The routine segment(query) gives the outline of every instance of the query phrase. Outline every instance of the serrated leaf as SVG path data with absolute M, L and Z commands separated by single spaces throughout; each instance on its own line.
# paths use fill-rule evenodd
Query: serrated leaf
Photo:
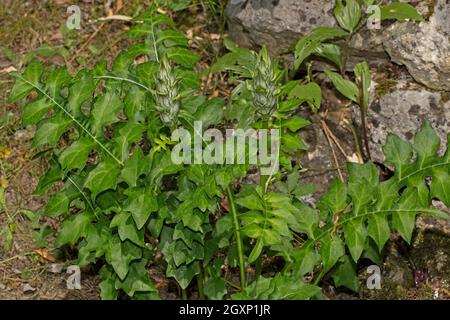
M 58 216 L 67 212 L 68 212 L 68 209 L 70 201 L 68 196 L 64 193 L 60 192 L 55 195 L 51 198 L 50 199 L 44 211 L 45 215 L 52 216 Z
M 22 117 L 22 122 L 24 126 L 32 124 L 36 124 L 51 108 L 53 104 L 45 98 L 40 98 L 24 106 Z
M 117 298 L 117 292 L 115 288 L 115 281 L 112 279 L 107 279 L 102 281 L 99 285 L 99 286 L 101 290 L 100 296 L 102 300 L 116 300 Z
M 307 146 L 301 138 L 299 134 L 291 133 L 284 133 L 281 137 L 281 146 L 282 150 L 289 153 L 294 152 L 300 150 L 307 150 Z
M 440 139 L 433 128 L 428 120 L 425 120 L 419 132 L 415 135 L 413 147 L 417 154 L 417 163 L 420 169 L 426 164 L 433 158 L 435 157 L 440 145 Z
M 142 250 L 127 240 L 123 244 L 118 235 L 111 237 L 109 242 L 109 246 L 106 258 L 109 263 L 111 264 L 119 278 L 122 280 L 127 276 L 129 269 L 130 262 L 134 260 L 142 258 Z
M 302 247 L 295 251 L 293 257 L 295 262 L 293 267 L 295 274 L 301 277 L 308 273 L 313 272 L 315 267 L 321 259 L 320 255 L 316 252 L 314 250 L 311 246 L 306 243 Z
M 110 228 L 117 227 L 119 236 L 122 241 L 129 240 L 135 244 L 142 247 L 144 246 L 144 235 L 143 231 L 138 231 L 131 215 L 129 212 L 120 212 L 119 214 L 115 215 L 113 219 L 110 224 Z
M 336 287 L 343 286 L 355 292 L 357 292 L 359 288 L 358 280 L 356 272 L 356 268 L 355 263 L 351 260 L 349 256 L 344 256 L 338 264 L 332 276 Z
M 412 209 L 414 209 L 417 205 L 417 188 L 411 187 L 405 190 L 402 195 L 398 207 L 400 209 L 408 209 L 403 211 L 394 212 L 392 215 L 392 225 L 395 230 L 397 230 L 404 240 L 408 243 L 410 243 L 414 227 L 415 227 L 415 220 L 417 213 L 416 211 L 406 211 Z
M 92 109 L 91 114 L 91 121 L 95 134 L 98 135 L 102 134 L 104 126 L 118 121 L 117 114 L 122 108 L 122 103 L 117 95 L 108 91 L 105 95 L 99 97 L 95 102 Z
M 62 224 L 61 230 L 59 232 L 55 242 L 55 247 L 60 247 L 65 244 L 74 244 L 78 241 L 80 237 L 84 236 L 89 225 L 90 225 L 92 217 L 90 213 L 84 212 L 82 213 L 78 213 L 70 218 L 66 219 Z
M 33 195 L 42 195 L 48 188 L 52 186 L 54 182 L 62 180 L 64 174 L 61 170 L 60 166 L 55 162 L 57 161 L 54 161 L 50 162 L 51 166 L 47 172 L 42 176 L 41 176 L 37 185 L 34 191 L 33 190 Z
M 263 203 L 261 198 L 256 194 L 251 194 L 243 197 L 237 198 L 235 202 L 239 205 L 245 208 L 252 210 L 256 210 L 263 211 L 264 209 Z
M 117 57 L 115 59 L 112 66 L 112 70 L 111 70 L 114 75 L 120 77 L 127 77 L 129 74 L 129 68 L 133 61 L 134 60 L 132 55 L 131 55 L 126 51 L 121 51 Z
M 345 241 L 349 249 L 351 256 L 356 263 L 359 259 L 364 249 L 366 241 L 367 235 L 367 231 L 365 226 L 365 222 L 362 218 L 359 218 L 348 221 L 344 226 L 344 231 Z
M 195 241 L 203 245 L 204 241 L 201 233 L 197 232 L 195 232 L 184 226 L 183 223 L 179 222 L 176 226 L 174 230 L 173 236 L 173 240 L 177 240 L 179 239 L 183 241 L 188 247 L 190 249 L 192 249 Z
M 221 300 L 227 293 L 225 280 L 219 277 L 214 277 L 207 280 L 204 287 L 204 292 L 207 297 L 212 300 Z
M 303 232 L 307 234 L 310 239 L 314 239 L 315 237 L 314 233 L 316 228 L 319 222 L 319 216 L 317 212 L 306 205 L 302 203 L 298 205 L 298 211 L 294 211 L 295 221 L 290 223 L 294 230 L 297 229 L 296 231 Z
M 120 155 L 122 160 L 128 159 L 128 150 L 131 144 L 140 140 L 145 129 L 144 125 L 137 123 L 131 122 L 127 122 L 125 125 L 116 129 L 113 140 L 115 145 L 116 152 Z
M 39 86 L 40 79 L 44 69 L 41 63 L 37 60 L 33 60 L 27 67 L 23 73 L 22 77 L 26 80 L 35 85 Z M 30 92 L 34 90 L 34 87 L 21 79 L 17 79 L 15 84 L 11 90 L 8 100 L 11 103 L 19 100 L 26 97 Z M 14 77 L 14 73 L 10 74 Z
M 124 112 L 127 117 L 130 121 L 137 122 L 143 120 L 143 116 L 141 113 L 142 110 L 147 98 L 146 91 L 139 87 L 135 86 L 130 86 L 125 98 L 124 105 Z
M 447 207 L 450 207 L 450 177 L 448 168 L 438 167 L 432 168 L 431 196 L 437 198 L 443 202 Z
M 122 289 L 131 297 L 135 296 L 139 293 L 148 293 L 145 298 L 154 300 L 159 299 L 158 291 L 155 286 L 148 277 L 146 267 L 146 259 L 141 261 L 137 261 L 130 264 L 128 273 L 126 277 L 123 281 L 117 281 L 116 284 L 117 289 Z
M 389 132 L 386 139 L 386 143 L 383 147 L 383 151 L 385 156 L 385 160 L 390 164 L 394 165 L 396 170 L 395 172 L 400 179 L 404 178 L 403 177 L 403 172 L 405 171 L 405 167 L 410 161 L 412 157 L 413 153 L 413 149 L 412 145 L 408 142 L 404 141 L 397 136 Z
M 181 32 L 174 30 L 168 29 L 160 31 L 157 35 L 157 39 L 155 43 L 157 45 L 163 42 L 165 47 L 170 47 L 177 46 L 186 47 L 188 44 L 188 40 Z
M 360 178 L 363 178 L 373 186 L 378 185 L 379 179 L 379 173 L 377 168 L 373 162 L 369 161 L 368 163 L 362 164 L 350 162 L 347 163 L 347 167 L 349 178 L 348 177 L 349 182 L 358 183 L 362 183 Z
M 166 271 L 166 275 L 169 277 L 173 277 L 175 278 L 182 289 L 186 289 L 194 277 L 196 275 L 200 273 L 200 264 L 196 261 L 188 265 L 181 265 L 181 266 L 176 268 L 176 267 L 169 264 Z
M 323 262 L 323 272 L 329 271 L 345 253 L 344 245 L 341 239 L 337 236 L 331 237 L 328 236 L 321 240 L 321 247 L 319 252 Z
M 71 78 L 67 71 L 66 67 L 58 67 L 60 68 L 55 68 L 48 76 L 46 80 L 45 90 L 46 90 L 49 95 L 53 98 L 55 98 L 59 96 L 59 92 L 63 86 L 64 87 L 71 79 Z
M 190 68 L 194 67 L 196 63 L 200 60 L 200 57 L 194 54 L 189 50 L 185 48 L 180 48 L 176 47 L 178 48 L 170 48 L 167 52 L 167 57 L 172 61 L 174 61 L 186 68 Z
M 130 188 L 136 186 L 137 179 L 148 170 L 149 165 L 148 161 L 145 157 L 140 146 L 133 152 L 133 154 L 125 163 L 123 168 L 121 172 L 121 178 L 127 183 Z
M 91 75 L 89 75 L 86 71 L 82 70 L 76 76 L 77 80 L 69 89 L 69 93 L 66 108 L 68 110 L 76 117 L 81 116 L 81 106 L 87 101 L 92 98 L 95 90 L 95 83 Z
M 215 98 L 208 100 L 202 105 L 198 108 L 194 115 L 195 121 L 202 121 L 202 128 L 205 129 L 212 125 L 217 124 L 221 122 L 223 118 L 223 112 L 224 102 L 223 98 Z
M 333 214 L 343 210 L 347 205 L 347 189 L 344 183 L 340 179 L 335 178 L 332 183 L 328 191 L 320 198 L 318 203 L 318 207 L 323 208 L 328 208 L 329 212 Z
M 381 252 L 379 251 L 377 246 L 371 238 L 368 238 L 365 249 L 363 253 L 363 258 L 364 258 L 368 259 L 378 265 L 382 265 L 383 263 L 383 258 Z
M 391 231 L 385 215 L 383 214 L 374 214 L 368 221 L 368 226 L 367 228 L 368 234 L 375 242 L 380 253 L 386 242 L 389 240 Z
M 240 76 L 250 78 L 252 75 L 251 71 L 254 67 L 256 63 L 256 54 L 252 51 L 246 48 L 235 48 L 232 52 L 228 53 L 217 59 L 217 61 L 210 67 L 209 72 L 213 73 L 220 72 L 228 71 L 232 71 L 240 75 Z
M 149 218 L 151 213 L 158 210 L 158 205 L 156 199 L 149 190 L 142 188 L 132 192 L 130 192 L 127 204 L 124 208 L 125 211 L 129 211 L 132 215 L 138 229 L 140 230 L 145 224 Z
M 117 178 L 120 173 L 119 168 L 114 164 L 110 162 L 103 161 L 94 168 L 88 175 L 84 184 L 84 187 L 90 190 L 92 194 L 92 198 L 95 199 L 98 194 L 106 190 L 111 189 L 115 189 L 117 182 Z
M 102 257 L 105 253 L 105 248 L 108 244 L 110 233 L 106 230 L 107 226 L 99 224 L 90 224 L 87 228 L 86 232 L 86 236 L 80 244 L 78 250 L 78 260 L 77 264 L 81 267 L 96 262 L 98 258 Z
M 63 170 L 68 171 L 74 169 L 80 169 L 84 167 L 86 163 L 88 157 L 94 145 L 90 139 L 84 137 L 80 137 L 80 139 L 76 141 L 61 153 L 58 160 Z
M 38 124 L 33 141 L 33 145 L 34 147 L 45 144 L 54 145 L 58 142 L 61 136 L 66 130 L 68 126 L 72 123 L 72 120 L 68 118 L 62 113 L 58 113 L 54 116 L 40 121 Z

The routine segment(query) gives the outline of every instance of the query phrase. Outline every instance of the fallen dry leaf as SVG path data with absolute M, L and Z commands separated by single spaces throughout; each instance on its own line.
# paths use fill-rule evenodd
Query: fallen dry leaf
M 213 40 L 219 40 L 221 39 L 221 35 L 219 34 L 212 33 L 211 35 L 210 33 L 210 39 Z
M 1 70 L 0 69 L 0 74 L 14 72 L 18 71 L 17 70 L 14 66 L 9 66 L 5 68 Z
M 32 251 L 34 252 L 46 260 L 50 262 L 56 262 L 57 260 L 48 250 L 44 249 L 36 249 Z

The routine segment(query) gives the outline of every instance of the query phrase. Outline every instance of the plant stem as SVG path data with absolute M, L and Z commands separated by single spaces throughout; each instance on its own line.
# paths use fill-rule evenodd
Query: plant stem
M 264 192 L 265 189 L 265 186 L 267 182 L 268 177 L 265 175 L 261 175 L 261 170 L 260 168 L 259 178 L 259 182 L 260 186 Z M 263 130 L 267 130 L 268 128 L 268 121 L 267 119 L 263 119 L 261 129 Z
M 243 245 L 240 232 L 240 224 L 238 218 L 237 212 L 235 206 L 233 192 L 230 185 L 226 187 L 226 191 L 228 199 L 230 210 L 233 220 L 235 231 L 237 246 L 239 263 L 240 271 L 240 280 L 241 290 L 244 290 L 246 285 L 246 276 L 244 260 L 243 249 Z
M 366 120 L 366 108 L 364 104 L 364 91 L 362 87 L 362 83 L 358 86 L 360 87 L 359 92 L 360 90 L 359 99 L 359 105 L 360 109 L 361 117 L 362 132 L 365 146 L 366 154 L 366 161 L 367 161 L 371 160 L 371 156 L 369 147 L 369 143 L 366 125 L 367 127 Z
M 355 144 L 356 153 L 358 157 L 362 162 L 363 159 L 363 154 L 362 156 L 360 141 L 357 134 L 355 129 L 353 125 L 346 119 L 344 119 L 344 123 L 350 130 L 353 136 L 353 137 Z
M 261 252 L 261 253 L 257 259 L 256 262 L 255 279 L 256 280 L 258 280 L 261 275 L 262 269 L 262 260 L 263 252 Z
M 187 300 L 187 296 L 186 289 L 181 289 L 182 299 L 183 300 Z
M 314 281 L 313 284 L 317 286 L 318 285 L 325 274 L 324 269 L 322 269 Z
M 203 271 L 199 271 L 201 272 L 197 275 L 197 283 L 199 295 L 199 299 L 201 300 L 205 300 L 204 290 L 203 285 Z

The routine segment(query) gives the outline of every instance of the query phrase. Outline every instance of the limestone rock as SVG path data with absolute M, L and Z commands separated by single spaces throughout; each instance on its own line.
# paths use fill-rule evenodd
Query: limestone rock
M 398 135 L 402 139 L 412 142 L 415 134 L 420 128 L 425 119 L 429 120 L 439 136 L 441 140 L 441 147 L 444 148 L 447 139 L 447 135 L 450 131 L 450 103 L 448 94 L 445 92 L 438 92 L 432 91 L 410 80 L 400 80 L 392 83 L 392 87 L 386 92 L 375 94 L 371 100 L 373 101 L 368 109 L 368 129 L 370 134 L 372 158 L 376 161 L 383 162 L 384 158 L 381 147 L 385 144 L 387 133 L 391 132 Z M 357 121 L 359 121 L 359 115 L 358 110 L 355 110 L 355 116 Z M 379 83 L 374 85 L 377 88 L 384 85 Z
M 425 85 L 430 88 L 438 90 L 450 90 L 450 21 L 448 17 L 450 13 L 450 2 L 446 0 L 435 0 L 434 12 L 429 19 L 429 21 L 418 22 L 399 22 L 394 24 L 387 29 L 385 33 L 386 39 L 384 46 L 391 58 L 396 63 L 405 65 L 408 70 L 415 80 Z
M 296 43 L 301 36 L 306 34 L 316 27 L 321 26 L 333 27 L 337 24 L 332 12 L 334 5 L 334 1 L 322 0 L 231 0 L 228 5 L 226 11 L 229 21 L 229 30 L 231 38 L 241 46 L 246 47 L 259 47 L 265 44 L 272 54 L 277 54 L 287 51 L 290 46 Z

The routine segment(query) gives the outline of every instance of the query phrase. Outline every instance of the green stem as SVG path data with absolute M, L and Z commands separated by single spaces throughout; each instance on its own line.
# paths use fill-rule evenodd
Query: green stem
M 203 272 L 201 271 L 197 276 L 197 283 L 199 295 L 199 299 L 201 300 L 205 300 L 204 290 L 203 285 Z
M 181 292 L 182 296 L 182 300 L 187 300 L 187 296 L 186 289 L 182 289 Z
M 261 171 L 260 169 L 259 178 L 259 182 L 260 186 L 264 192 L 265 189 L 265 186 L 267 182 L 268 176 L 264 175 L 261 175 Z M 262 122 L 261 129 L 266 130 L 267 130 L 269 126 L 268 121 L 267 119 L 263 119 Z
M 318 286 L 318 285 L 325 274 L 324 269 L 322 269 L 316 278 L 313 283 L 314 285 Z
M 366 113 L 366 107 L 364 103 L 365 98 L 364 95 L 364 91 L 362 87 L 362 84 L 359 84 L 359 104 L 361 116 L 362 133 L 364 141 L 367 159 L 366 157 L 366 161 L 370 161 L 371 159 L 368 136 L 367 132 Z
M 361 161 L 363 161 L 363 155 L 361 150 L 362 148 L 360 140 L 354 127 L 350 122 L 351 121 L 345 121 L 345 123 L 351 131 L 355 144 L 356 153 Z
M 262 269 L 262 260 L 263 252 L 261 252 L 261 253 L 257 259 L 256 262 L 255 279 L 256 280 L 258 280 L 261 275 Z
M 244 260 L 243 249 L 243 245 L 240 232 L 240 224 L 238 218 L 237 212 L 235 206 L 233 192 L 230 185 L 226 187 L 226 191 L 228 199 L 230 210 L 233 220 L 235 231 L 237 246 L 239 263 L 240 271 L 240 278 L 241 290 L 244 290 L 246 285 L 246 276 Z

